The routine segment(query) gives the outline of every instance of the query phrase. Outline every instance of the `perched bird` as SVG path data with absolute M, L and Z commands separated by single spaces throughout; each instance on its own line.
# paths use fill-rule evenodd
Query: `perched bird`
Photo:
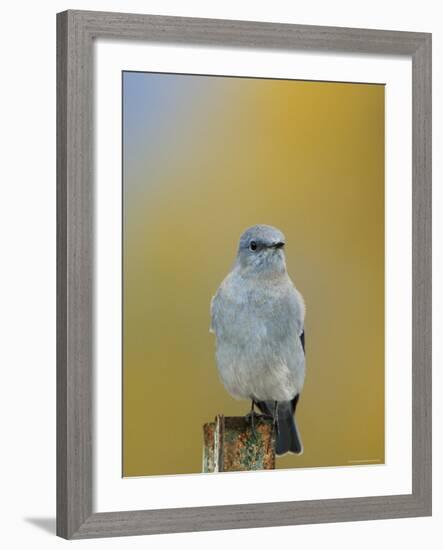
M 248 415 L 253 425 L 255 404 L 261 412 L 272 417 L 276 427 L 276 454 L 281 455 L 290 452 L 301 454 L 304 450 L 295 422 L 294 415 L 305 378 L 304 327 L 305 307 L 304 300 L 288 276 L 284 254 L 285 238 L 281 231 L 269 225 L 255 225 L 244 232 L 240 239 L 236 260 L 231 271 L 222 282 L 211 302 L 211 331 L 216 335 L 216 360 L 220 377 L 228 392 L 235 398 L 251 400 L 251 411 Z

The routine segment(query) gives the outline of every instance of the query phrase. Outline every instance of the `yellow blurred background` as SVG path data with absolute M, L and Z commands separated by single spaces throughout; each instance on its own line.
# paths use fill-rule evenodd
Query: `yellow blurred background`
M 137 476 L 202 472 L 202 425 L 221 413 L 230 416 L 248 413 L 250 402 L 231 399 L 218 378 L 214 355 L 214 336 L 209 333 L 211 297 L 232 266 L 240 234 L 249 226 L 260 222 L 278 227 L 286 234 L 286 255 L 289 274 L 306 301 L 306 383 L 297 408 L 297 420 L 304 446 L 304 455 L 277 458 L 277 468 L 338 466 L 384 463 L 384 85 L 354 84 L 124 72 L 123 79 L 124 162 L 123 185 L 124 215 L 123 252 L 123 476 Z

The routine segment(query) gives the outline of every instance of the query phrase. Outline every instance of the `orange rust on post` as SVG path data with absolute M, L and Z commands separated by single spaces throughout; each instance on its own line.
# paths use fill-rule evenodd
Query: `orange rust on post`
M 203 435 L 204 439 L 203 452 L 203 472 L 214 472 L 214 451 L 215 423 L 206 423 L 203 427 Z
M 219 415 L 216 417 L 215 446 L 215 471 L 224 471 L 224 446 L 225 424 L 225 419 L 224 415 Z
M 204 424 L 203 429 L 204 438 L 203 459 L 203 472 L 239 471 L 271 469 L 275 469 L 275 435 L 272 420 L 257 416 L 255 418 L 255 432 L 251 427 L 250 421 L 244 417 L 225 417 L 219 414 L 213 423 Z

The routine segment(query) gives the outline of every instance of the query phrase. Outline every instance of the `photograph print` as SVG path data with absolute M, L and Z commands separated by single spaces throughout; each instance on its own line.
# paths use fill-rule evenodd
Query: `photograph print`
M 122 437 L 123 477 L 257 470 L 382 465 L 385 461 L 385 301 L 384 297 L 385 257 L 385 86 L 380 84 L 122 71 L 123 172 L 122 177 L 123 216 L 122 253 L 123 299 L 123 384 Z

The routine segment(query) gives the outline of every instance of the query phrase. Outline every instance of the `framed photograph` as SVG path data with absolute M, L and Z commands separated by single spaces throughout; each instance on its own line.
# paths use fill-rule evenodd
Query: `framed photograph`
M 69 539 L 423 516 L 431 514 L 431 34 L 420 33 L 66 10 L 57 20 L 57 534 Z

